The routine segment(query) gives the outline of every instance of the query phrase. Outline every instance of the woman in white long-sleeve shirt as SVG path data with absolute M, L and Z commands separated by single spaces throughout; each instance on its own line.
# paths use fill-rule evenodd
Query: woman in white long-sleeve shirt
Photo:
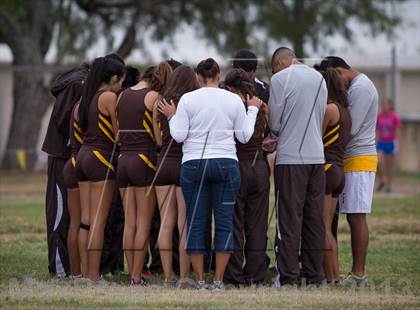
M 160 111 L 168 117 L 172 137 L 179 143 L 183 142 L 183 153 L 181 175 L 181 185 L 186 204 L 187 214 L 187 240 L 186 251 L 191 257 L 192 264 L 197 278 L 197 289 L 205 289 L 203 257 L 207 250 L 205 246 L 205 234 L 208 216 L 212 209 L 214 210 L 215 226 L 214 251 L 216 252 L 216 268 L 212 288 L 217 289 L 223 288 L 223 275 L 233 249 L 233 210 L 240 183 L 240 176 L 234 136 L 242 143 L 246 143 L 252 137 L 256 118 L 261 102 L 258 98 L 247 98 L 248 111 L 246 111 L 240 96 L 219 88 L 220 74 L 219 66 L 213 59 L 209 58 L 200 62 L 197 67 L 197 75 L 201 88 L 183 95 L 180 100 L 177 109 L 172 103 L 160 102 L 159 107 Z M 207 203 L 211 200 L 212 206 Z

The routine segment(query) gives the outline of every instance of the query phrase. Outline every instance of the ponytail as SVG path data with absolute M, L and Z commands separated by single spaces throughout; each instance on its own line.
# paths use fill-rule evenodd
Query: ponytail
M 155 91 L 161 94 L 164 92 L 166 86 L 170 76 L 172 72 L 172 69 L 170 65 L 165 61 L 163 61 L 156 66 L 152 72 L 152 74 L 150 80 L 150 88 Z
M 81 128 L 83 132 L 86 131 L 88 124 L 88 118 L 90 106 L 92 100 L 102 83 L 107 83 L 111 80 L 112 76 L 116 75 L 120 78 L 124 76 L 125 72 L 125 65 L 121 62 L 111 58 L 105 57 L 99 57 L 94 60 L 87 77 L 83 85 L 82 92 L 82 97 L 80 102 L 79 111 L 79 123 Z
M 336 103 L 345 108 L 348 108 L 349 105 L 347 92 L 342 81 L 337 72 L 335 68 L 330 67 L 325 70 L 321 72 L 325 80 L 328 91 L 328 99 Z

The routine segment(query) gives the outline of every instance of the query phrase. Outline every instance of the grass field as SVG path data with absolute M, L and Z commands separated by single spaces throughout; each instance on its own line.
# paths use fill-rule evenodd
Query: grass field
M 115 307 L 151 309 L 190 308 L 218 309 L 222 308 L 237 309 L 257 308 L 262 309 L 276 308 L 295 309 L 340 309 L 345 308 L 356 309 L 413 309 L 420 308 L 420 204 L 420 177 L 415 175 L 404 175 L 399 177 L 395 193 L 390 195 L 377 194 L 374 201 L 373 213 L 369 218 L 371 236 L 367 264 L 367 270 L 372 286 L 364 288 L 333 288 L 329 287 L 292 289 L 288 288 L 276 289 L 267 287 L 229 290 L 218 292 L 181 291 L 161 288 L 159 278 L 151 279 L 154 284 L 149 288 L 131 288 L 125 285 L 125 278 L 112 279 L 121 285 L 111 287 L 82 287 L 72 286 L 68 280 L 51 278 L 47 271 L 47 252 L 43 197 L 43 190 L 45 186 L 45 176 L 36 174 L 1 174 L 0 179 L 0 308 L 27 309 L 91 308 L 105 309 Z M 349 229 L 343 216 L 339 225 L 339 243 L 341 271 L 344 273 L 350 270 L 351 263 Z M 270 226 L 270 240 L 274 235 L 274 221 Z M 273 259 L 273 254 L 270 250 L 269 254 Z

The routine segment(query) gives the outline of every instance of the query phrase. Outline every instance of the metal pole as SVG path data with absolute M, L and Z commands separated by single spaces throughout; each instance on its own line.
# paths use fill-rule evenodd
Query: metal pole
M 395 45 L 394 45 L 391 50 L 391 59 L 390 78 L 390 97 L 392 101 L 393 107 L 394 108 L 395 108 L 396 102 L 396 58 L 396 50 Z

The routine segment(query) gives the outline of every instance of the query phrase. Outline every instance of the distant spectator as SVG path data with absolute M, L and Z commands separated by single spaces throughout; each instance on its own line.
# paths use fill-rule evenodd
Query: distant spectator
M 378 161 L 378 169 L 379 185 L 377 189 L 379 191 L 384 189 L 388 193 L 392 191 L 392 183 L 394 167 L 394 156 L 398 150 L 398 142 L 399 130 L 401 127 L 401 122 L 399 117 L 393 109 L 393 105 L 391 99 L 385 98 L 382 103 L 382 110 L 378 116 L 376 130 L 377 143 Z

